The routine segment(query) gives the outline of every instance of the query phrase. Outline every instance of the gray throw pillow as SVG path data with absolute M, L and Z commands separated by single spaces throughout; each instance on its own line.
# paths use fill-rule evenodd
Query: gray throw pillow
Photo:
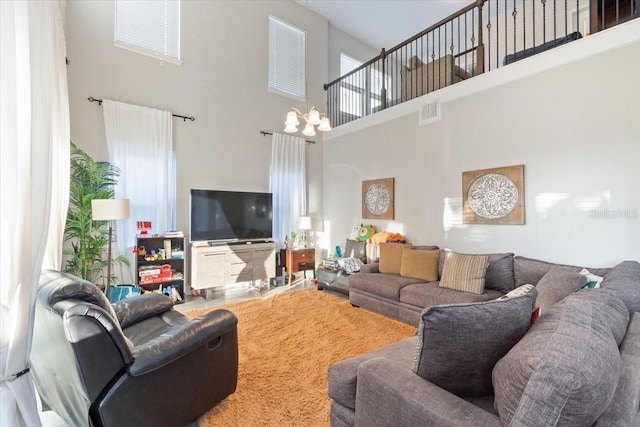
M 366 242 L 362 241 L 357 241 L 348 239 L 346 240 L 345 251 L 342 257 L 349 258 L 356 258 L 360 259 L 365 264 L 367 260 L 366 253 Z
M 491 374 L 496 362 L 501 358 L 518 342 L 528 329 L 536 296 L 536 289 L 531 285 L 526 285 L 496 300 L 477 303 L 440 305 L 428 307 L 422 313 L 418 333 L 419 337 L 413 371 L 422 377 L 448 391 L 461 397 L 484 396 L 493 394 Z M 498 318 L 500 327 L 495 327 Z
M 484 288 L 499 291 L 503 293 L 509 292 L 515 288 L 514 257 L 514 253 L 490 253 L 488 254 L 471 254 L 474 255 L 484 255 L 488 256 L 488 266 L 485 275 L 485 283 Z M 442 276 L 446 254 L 451 253 L 450 249 L 440 250 L 439 269 L 439 275 Z
M 569 268 L 561 266 L 557 266 L 551 268 L 540 280 L 536 286 L 538 293 L 538 297 L 535 305 L 543 312 L 556 303 L 579 290 L 587 284 L 588 280 L 586 276 L 580 274 Z
M 483 293 L 485 284 L 485 275 L 488 264 L 488 255 L 472 255 L 460 254 L 453 252 L 446 253 L 442 275 L 439 284 L 440 288 L 446 288 L 480 295 Z
M 578 295 L 573 295 L 554 305 L 541 316 L 527 334 L 496 365 L 493 372 L 494 405 L 503 425 L 534 426 L 548 425 L 567 426 L 591 426 L 605 410 L 612 400 L 619 378 L 621 366 L 620 354 L 616 342 L 614 330 L 620 330 L 626 327 L 629 317 L 621 300 L 598 290 L 592 290 Z

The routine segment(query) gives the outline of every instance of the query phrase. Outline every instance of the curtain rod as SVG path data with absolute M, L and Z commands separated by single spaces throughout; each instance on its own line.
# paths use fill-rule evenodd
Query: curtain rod
M 174 114 L 171 115 L 174 117 L 182 118 L 184 122 L 185 121 L 187 120 L 194 121 L 195 119 L 195 117 L 191 116 L 186 116 Z M 97 99 L 91 96 L 87 99 L 91 102 L 98 102 L 98 106 L 99 104 L 101 107 L 103 100 L 101 99 Z
M 261 130 L 260 132 L 263 136 L 272 135 L 274 133 Z M 311 144 L 315 144 L 315 141 L 309 140 L 305 140 L 307 143 Z

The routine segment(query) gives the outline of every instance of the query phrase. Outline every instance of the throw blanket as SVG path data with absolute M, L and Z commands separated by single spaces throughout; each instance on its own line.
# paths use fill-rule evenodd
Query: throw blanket
M 349 274 L 355 273 L 360 271 L 360 268 L 363 263 L 359 258 L 354 258 L 351 257 L 347 258 L 338 258 L 338 267 L 342 270 Z

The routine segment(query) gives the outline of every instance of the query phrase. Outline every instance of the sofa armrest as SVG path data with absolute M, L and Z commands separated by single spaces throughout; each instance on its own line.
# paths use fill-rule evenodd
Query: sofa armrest
M 365 264 L 361 265 L 360 270 L 361 273 L 379 273 L 379 263 L 368 263 L 370 264 Z
M 112 305 L 117 317 L 117 319 L 122 329 L 124 329 L 143 320 L 160 314 L 173 309 L 173 303 L 171 299 L 164 295 L 156 293 L 147 293 L 122 300 Z
M 359 365 L 357 381 L 355 425 L 391 425 L 399 427 L 428 426 L 449 427 L 474 426 L 501 426 L 499 417 L 456 396 L 415 374 L 407 367 L 402 367 L 387 358 L 375 358 Z
M 212 350 L 221 345 L 225 335 L 231 332 L 236 333 L 237 317 L 230 311 L 223 309 L 219 309 L 204 314 L 188 322 L 175 325 L 164 333 L 147 343 L 133 348 L 132 353 L 135 360 L 129 367 L 129 373 L 133 376 L 143 375 L 163 367 L 204 345 L 208 346 Z

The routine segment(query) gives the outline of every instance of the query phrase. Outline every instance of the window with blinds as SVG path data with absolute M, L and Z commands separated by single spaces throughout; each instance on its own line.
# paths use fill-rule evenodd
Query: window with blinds
M 180 65 L 180 0 L 161 0 L 147 1 L 115 0 L 114 45 Z
M 269 89 L 286 94 L 291 96 L 305 98 L 305 32 L 277 18 L 269 16 Z

